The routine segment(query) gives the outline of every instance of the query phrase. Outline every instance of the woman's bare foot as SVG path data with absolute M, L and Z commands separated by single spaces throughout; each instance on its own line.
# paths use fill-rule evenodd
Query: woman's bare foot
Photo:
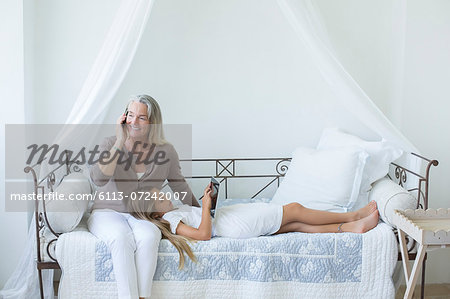
M 367 232 L 373 228 L 378 224 L 379 216 L 378 210 L 375 209 L 371 214 L 366 217 L 359 220 L 354 221 L 346 223 L 345 223 L 341 226 L 341 230 L 344 232 L 363 233 Z
M 372 200 L 364 207 L 356 211 L 355 212 L 355 216 L 356 214 L 355 220 L 359 220 L 364 218 L 370 215 L 376 210 L 377 210 L 377 204 L 376 202 Z

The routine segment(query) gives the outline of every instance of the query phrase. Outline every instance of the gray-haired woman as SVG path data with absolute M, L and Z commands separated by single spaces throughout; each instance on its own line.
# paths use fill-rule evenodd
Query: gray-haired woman
M 178 155 L 173 146 L 165 140 L 163 132 L 161 112 L 158 103 L 151 97 L 147 95 L 133 96 L 127 106 L 126 112 L 118 118 L 116 128 L 116 135 L 105 139 L 99 147 L 100 159 L 91 169 L 90 174 L 92 181 L 98 186 L 97 197 L 94 202 L 93 210 L 88 222 L 89 230 L 108 245 L 111 252 L 115 277 L 117 284 L 119 298 L 142 298 L 150 296 L 153 276 L 156 268 L 158 248 L 161 237 L 160 231 L 153 223 L 143 220 L 137 219 L 129 214 L 127 201 L 137 196 L 142 196 L 142 191 L 156 189 L 161 190 L 163 183 L 167 180 L 170 187 L 174 193 L 182 194 L 183 203 L 192 205 L 199 206 L 181 172 Z

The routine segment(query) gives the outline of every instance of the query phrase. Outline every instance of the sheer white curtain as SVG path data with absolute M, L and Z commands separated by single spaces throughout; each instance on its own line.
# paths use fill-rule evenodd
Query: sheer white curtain
M 5 299 L 40 298 L 38 274 L 35 261 L 36 257 L 36 245 L 35 220 L 34 215 L 29 226 L 27 243 L 17 266 L 13 273 L 9 278 L 4 287 L 0 292 L 0 298 Z M 43 270 L 42 274 L 44 294 L 46 299 L 54 299 L 53 282 L 53 270 Z
M 90 124 L 103 122 L 104 113 L 125 77 L 134 56 L 151 11 L 154 0 L 123 0 L 93 66 L 67 119 L 66 124 Z M 4 287 L 0 292 L 0 298 L 7 299 L 40 298 L 39 291 L 38 275 L 35 262 L 36 254 L 36 246 L 35 223 L 33 217 L 29 229 L 27 244 L 23 251 L 22 256 L 15 270 L 6 283 Z M 76 130 L 74 126 L 65 126 L 54 142 L 63 148 L 69 148 L 85 131 Z M 54 299 L 53 284 L 53 270 L 42 270 L 45 299 Z M 42 165 L 40 177 L 45 176 L 48 172 L 48 165 Z M 83 127 L 87 129 L 88 125 Z
M 137 48 L 152 8 L 154 0 L 131 0 L 123 1 L 119 7 L 118 12 L 105 40 L 75 103 L 66 121 L 66 124 L 83 124 L 102 123 L 105 111 L 119 88 L 132 62 Z
M 396 144 L 405 151 L 418 153 L 417 149 L 386 117 L 360 87 L 344 68 L 335 55 L 317 10 L 311 0 L 277 0 L 279 7 L 302 42 L 321 73 L 325 81 L 337 96 L 329 99 L 337 101 L 346 108 L 354 113 L 355 117 L 363 124 L 383 138 Z

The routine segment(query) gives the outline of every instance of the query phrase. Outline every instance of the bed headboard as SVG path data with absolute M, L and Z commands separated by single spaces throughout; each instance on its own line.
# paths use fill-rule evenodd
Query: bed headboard
M 224 192 L 220 194 L 225 198 L 233 197 L 236 198 L 236 191 L 241 193 L 240 198 L 253 198 L 265 195 L 271 197 L 289 168 L 291 158 L 222 158 L 218 159 L 180 159 L 181 168 L 186 163 L 192 170 L 190 174 L 185 175 L 186 180 L 195 188 L 198 183 L 202 181 L 200 189 L 202 194 L 205 186 L 211 177 L 215 178 L 220 182 Z M 239 182 L 252 182 L 252 184 L 245 184 L 248 194 L 242 195 L 243 190 L 239 184 L 232 184 Z

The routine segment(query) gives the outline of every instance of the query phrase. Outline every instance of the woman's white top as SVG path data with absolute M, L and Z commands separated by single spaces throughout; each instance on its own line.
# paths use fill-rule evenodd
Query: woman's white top
M 221 207 L 217 208 L 215 216 L 212 220 L 212 236 L 219 236 L 233 238 L 249 238 L 264 235 L 272 235 L 280 229 L 283 215 L 283 209 L 281 205 L 266 203 L 248 203 L 246 204 L 239 204 Z M 201 222 L 202 208 L 183 205 L 175 210 L 165 213 L 162 218 L 166 220 L 170 223 L 171 230 L 175 235 L 177 227 L 181 221 L 185 224 L 198 229 Z
M 174 210 L 166 213 L 161 217 L 166 220 L 170 223 L 171 231 L 174 234 L 176 234 L 176 229 L 181 220 L 185 224 L 192 227 L 197 228 L 200 226 L 202 213 L 202 207 L 194 207 L 184 204 L 179 206 Z M 214 229 L 214 223 L 213 226 Z
M 138 172 L 136 173 L 138 178 L 139 179 L 143 176 L 145 172 Z

